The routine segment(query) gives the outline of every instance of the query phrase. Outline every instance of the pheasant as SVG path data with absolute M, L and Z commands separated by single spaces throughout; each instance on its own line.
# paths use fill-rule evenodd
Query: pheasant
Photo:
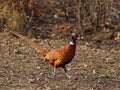
M 76 47 L 76 43 L 77 37 L 78 37 L 75 33 L 71 34 L 69 43 L 67 44 L 69 45 L 67 45 L 63 48 L 58 49 L 49 51 L 47 50 L 45 50 L 41 48 L 35 43 L 26 37 L 16 32 L 11 31 L 11 33 L 15 34 L 17 36 L 22 39 L 26 41 L 35 49 L 44 57 L 44 60 L 53 66 L 54 66 L 54 70 L 53 77 L 55 77 L 56 73 L 56 68 L 60 67 L 63 68 L 65 74 L 70 80 L 71 76 L 68 75 L 67 72 L 65 65 L 71 62 L 75 55 Z

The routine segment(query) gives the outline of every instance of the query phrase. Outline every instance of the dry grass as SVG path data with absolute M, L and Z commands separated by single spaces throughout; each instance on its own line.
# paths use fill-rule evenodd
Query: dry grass
M 0 15 L 0 22 L 1 20 L 0 24 L 2 27 L 2 28 L 10 30 L 14 30 L 22 32 L 25 30 L 26 30 L 26 26 L 29 24 L 28 21 L 27 17 L 24 12 L 21 12 L 17 10 L 14 8 L 13 7 L 10 1 L 6 1 L 1 4 L 0 2 L 1 5 L 0 12 L 1 10 Z

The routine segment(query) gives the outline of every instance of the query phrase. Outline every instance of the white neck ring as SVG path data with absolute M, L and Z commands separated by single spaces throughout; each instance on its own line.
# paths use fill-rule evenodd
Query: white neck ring
M 74 43 L 70 41 L 70 45 L 74 45 L 76 43 Z

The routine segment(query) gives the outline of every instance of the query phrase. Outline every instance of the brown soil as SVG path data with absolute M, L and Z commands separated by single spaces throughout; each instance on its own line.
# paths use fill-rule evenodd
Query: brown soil
M 107 44 L 98 44 L 91 44 L 85 41 L 78 40 L 77 43 L 77 48 L 76 55 L 72 62 L 68 65 L 67 66 L 68 73 L 72 76 L 71 80 L 67 80 L 69 79 L 63 74 L 63 71 L 60 67 L 57 71 L 57 75 L 54 80 L 52 77 L 53 73 L 53 67 L 45 62 L 43 60 L 38 52 L 36 51 L 29 45 L 24 41 L 12 36 L 7 33 L 0 33 L 0 89 L 3 90 L 55 90 L 120 90 L 120 43 L 114 44 L 115 45 Z M 40 45 L 40 46 L 46 49 L 50 49 L 50 50 L 61 47 L 66 45 L 68 41 L 63 39 L 58 40 L 58 39 L 39 39 L 34 41 Z

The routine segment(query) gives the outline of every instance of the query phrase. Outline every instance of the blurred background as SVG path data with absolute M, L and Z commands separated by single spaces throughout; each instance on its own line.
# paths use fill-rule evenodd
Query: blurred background
M 89 40 L 102 41 L 107 39 L 118 40 L 120 39 L 120 1 L 118 0 L 0 0 L 0 32 L 4 31 L 5 29 L 9 30 L 13 30 L 19 32 L 23 34 L 28 35 L 28 37 L 43 38 L 43 39 L 48 38 L 63 38 L 68 36 L 72 32 L 77 32 L 81 37 L 81 39 L 85 40 Z

